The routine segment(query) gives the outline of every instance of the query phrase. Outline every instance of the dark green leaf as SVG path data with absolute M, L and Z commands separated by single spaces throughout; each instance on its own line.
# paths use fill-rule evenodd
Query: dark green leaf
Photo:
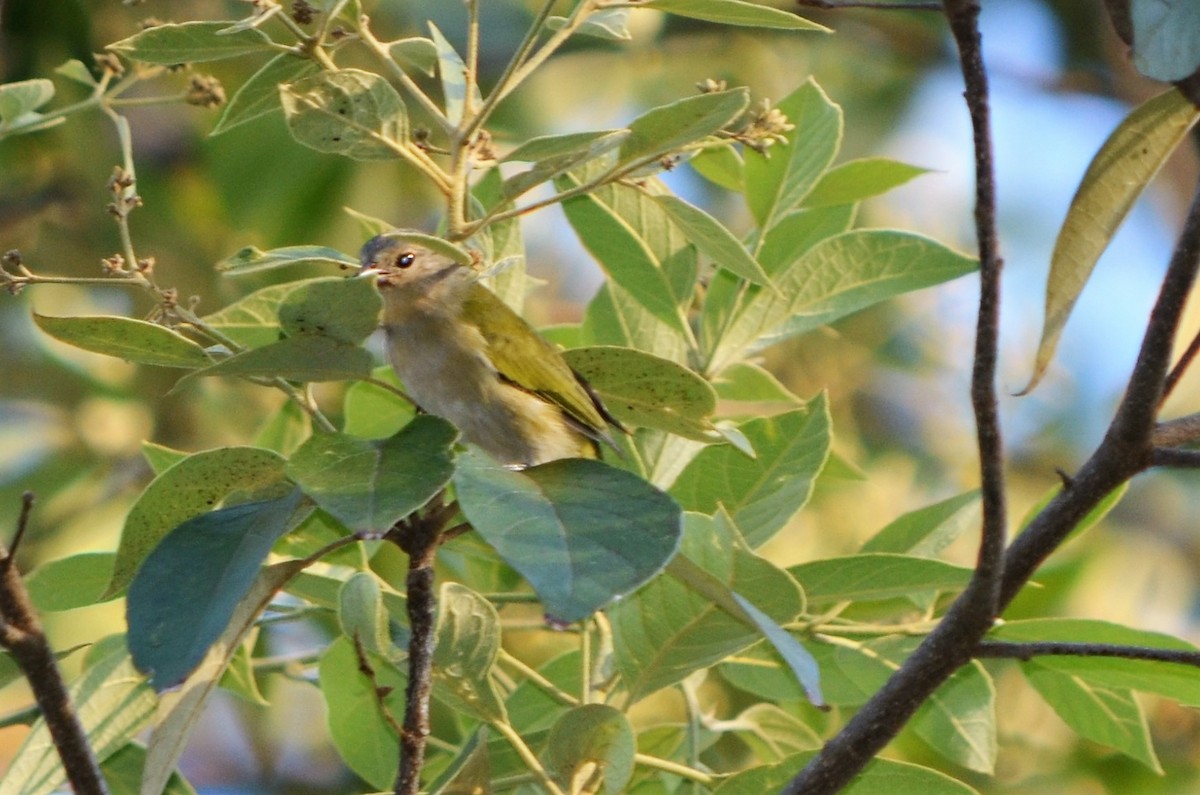
M 905 596 L 924 591 L 943 591 L 956 592 L 966 587 L 971 577 L 972 569 L 929 558 L 885 553 L 870 553 L 817 560 L 791 567 L 789 571 L 803 587 L 810 602 L 825 604 L 846 601 L 882 600 Z
M 592 790 L 611 795 L 623 793 L 633 773 L 636 742 L 632 727 L 623 713 L 613 707 L 602 704 L 584 704 L 562 715 L 551 728 L 545 758 L 548 771 L 565 790 L 574 790 L 572 783 L 583 768 L 594 765 L 597 770 L 601 781 L 591 786 Z
M 384 533 L 396 522 L 428 502 L 448 482 L 454 470 L 452 446 L 459 433 L 448 422 L 431 414 L 417 417 L 390 439 L 375 441 L 335 433 L 315 435 L 295 452 L 288 465 L 288 473 L 318 505 L 354 531 Z
M 287 53 L 281 53 L 269 61 L 242 84 L 224 108 L 210 135 L 217 135 L 243 124 L 281 110 L 278 84 L 295 82 L 318 71 L 320 67 L 315 61 Z
M 891 522 L 863 545 L 861 551 L 865 553 L 885 552 L 916 555 L 924 557 L 935 557 L 963 533 L 973 526 L 977 527 L 979 519 L 979 490 L 972 490 L 932 505 L 908 513 Z
M 156 691 L 171 688 L 181 683 L 202 660 L 212 643 L 224 632 L 237 607 L 251 587 L 275 540 L 297 523 L 302 494 L 297 489 L 280 498 L 225 508 L 188 520 L 171 531 L 146 558 L 130 585 L 127 603 L 130 651 L 138 668 L 148 674 Z
M 85 350 L 121 358 L 134 363 L 169 367 L 188 368 L 204 367 L 212 362 L 201 346 L 177 332 L 162 326 L 144 321 L 114 316 L 74 317 L 52 317 L 34 314 L 34 320 L 43 331 L 60 341 Z
M 321 152 L 340 154 L 356 160 L 388 160 L 398 158 L 397 151 L 408 140 L 408 120 L 405 106 L 396 90 L 380 75 L 353 69 L 344 69 L 334 72 L 322 72 L 289 84 L 279 85 L 280 97 L 289 129 L 299 143 Z
M 541 598 L 548 614 L 558 621 L 573 621 L 585 617 L 617 597 L 628 593 L 658 573 L 675 552 L 680 536 L 681 511 L 672 499 L 635 476 L 593 460 L 564 459 L 517 472 L 505 468 L 473 449 L 461 456 L 454 480 L 462 509 L 474 528 L 505 560 L 528 579 Z
M 133 60 L 163 65 L 219 60 L 252 53 L 271 51 L 271 42 L 267 36 L 255 28 L 247 28 L 224 35 L 220 32 L 230 27 L 227 21 L 205 22 L 196 21 L 177 24 L 165 24 L 153 26 L 107 47 Z
M 116 556 L 113 552 L 92 552 L 78 554 L 50 561 L 39 566 L 27 576 L 26 584 L 30 596 L 38 612 L 65 611 L 106 601 L 104 594 L 111 579 Z M 111 594 L 108 599 L 116 597 Z
M 300 336 L 281 340 L 265 346 L 245 351 L 202 370 L 191 372 L 188 377 L 223 376 L 278 378 L 295 381 L 315 382 L 364 379 L 370 377 L 374 361 L 369 352 L 358 346 L 322 336 Z
M 382 301 L 377 290 L 369 279 L 342 278 L 332 277 L 306 282 L 287 294 L 280 304 L 278 310 L 281 329 L 290 336 L 303 335 L 317 335 L 352 344 L 360 343 L 378 327 Z

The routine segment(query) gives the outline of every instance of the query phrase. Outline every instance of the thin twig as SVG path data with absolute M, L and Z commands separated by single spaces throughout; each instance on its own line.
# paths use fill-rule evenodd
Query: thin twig
M 107 795 L 108 789 L 84 728 L 74 707 L 54 655 L 15 563 L 14 554 L 0 545 L 0 646 L 8 650 L 29 683 L 71 786 L 77 795 Z M 15 551 L 28 523 L 34 500 L 32 493 L 23 494 L 22 508 L 13 545 Z
M 997 641 L 982 641 L 976 647 L 974 656 L 982 658 L 1006 658 L 1027 661 L 1039 656 L 1104 657 L 1175 663 L 1200 667 L 1200 651 L 1193 649 L 1170 649 L 1130 645 L 1047 641 L 1022 643 Z
M 392 713 L 386 702 L 386 697 L 390 695 L 391 689 L 380 685 L 378 679 L 377 674 L 368 657 L 360 636 L 356 633 L 353 639 L 355 653 L 358 663 L 358 670 L 369 680 L 374 698 L 384 720 L 392 730 L 396 732 L 397 736 L 403 736 L 403 728 Z
M 1194 337 L 1166 378 L 1160 400 L 1160 407 L 1168 398 L 1197 354 L 1200 353 L 1200 331 Z

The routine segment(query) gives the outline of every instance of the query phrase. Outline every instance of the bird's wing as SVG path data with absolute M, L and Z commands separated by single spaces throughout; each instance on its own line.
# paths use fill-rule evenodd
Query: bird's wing
M 559 406 L 586 435 L 599 439 L 606 437 L 605 429 L 608 421 L 615 423 L 583 380 L 567 365 L 560 352 L 537 334 L 525 321 L 485 287 L 475 283 L 469 292 L 464 307 L 464 314 L 469 317 L 489 317 L 489 322 L 480 331 L 489 349 L 489 357 L 502 377 L 516 386 Z

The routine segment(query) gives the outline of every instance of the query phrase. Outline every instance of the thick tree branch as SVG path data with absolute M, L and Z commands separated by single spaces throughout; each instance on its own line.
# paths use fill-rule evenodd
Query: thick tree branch
M 15 551 L 26 529 L 33 504 L 33 495 L 26 492 L 11 552 L 0 546 L 0 645 L 9 651 L 30 685 L 72 788 L 77 795 L 107 795 L 107 787 L 85 732 L 72 703 L 54 656 L 15 563 Z
M 1200 667 L 1200 651 L 1111 644 L 1060 642 L 1028 642 L 1022 643 L 994 641 L 983 641 L 976 647 L 975 656 L 981 658 L 1004 658 L 1028 661 L 1037 656 L 1062 656 L 1107 657 L 1182 664 Z

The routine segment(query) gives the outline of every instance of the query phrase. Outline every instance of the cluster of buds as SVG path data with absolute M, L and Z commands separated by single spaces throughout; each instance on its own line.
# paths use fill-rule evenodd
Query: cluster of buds
M 125 66 L 117 55 L 107 52 L 94 53 L 93 57 L 97 67 L 104 73 L 113 77 L 121 77 L 125 71 Z
M 27 270 L 24 266 L 22 256 L 18 250 L 14 249 L 6 252 L 0 256 L 0 284 L 12 295 L 17 295 L 26 283 L 17 276 L 7 270 L 9 267 L 15 270 L 20 274 L 27 274 Z
M 701 94 L 718 93 L 727 89 L 727 82 L 724 80 L 715 80 L 711 78 L 707 78 L 703 81 L 695 84 Z
M 119 219 L 125 219 L 134 208 L 142 206 L 142 201 L 134 189 L 135 180 L 132 174 L 120 166 L 115 166 L 111 179 L 107 182 L 107 187 L 114 197 L 114 201 L 107 204 L 107 209 L 110 214 Z
M 751 117 L 747 126 L 733 136 L 751 149 L 763 155 L 772 144 L 786 142 L 786 133 L 796 128 L 779 109 L 771 106 L 770 100 L 764 98 L 755 110 L 751 111 Z
M 301 25 L 311 24 L 314 20 L 318 12 L 318 10 L 306 0 L 294 0 L 291 7 L 291 15 L 294 21 Z
M 492 144 L 492 138 L 490 133 L 485 130 L 480 130 L 476 135 L 471 145 L 474 154 L 477 161 L 482 163 L 493 162 L 498 158 Z
M 196 74 L 191 76 L 188 87 L 185 93 L 185 101 L 191 105 L 207 108 L 214 108 L 223 105 L 226 100 L 226 95 L 223 87 L 217 78 L 209 75 Z

